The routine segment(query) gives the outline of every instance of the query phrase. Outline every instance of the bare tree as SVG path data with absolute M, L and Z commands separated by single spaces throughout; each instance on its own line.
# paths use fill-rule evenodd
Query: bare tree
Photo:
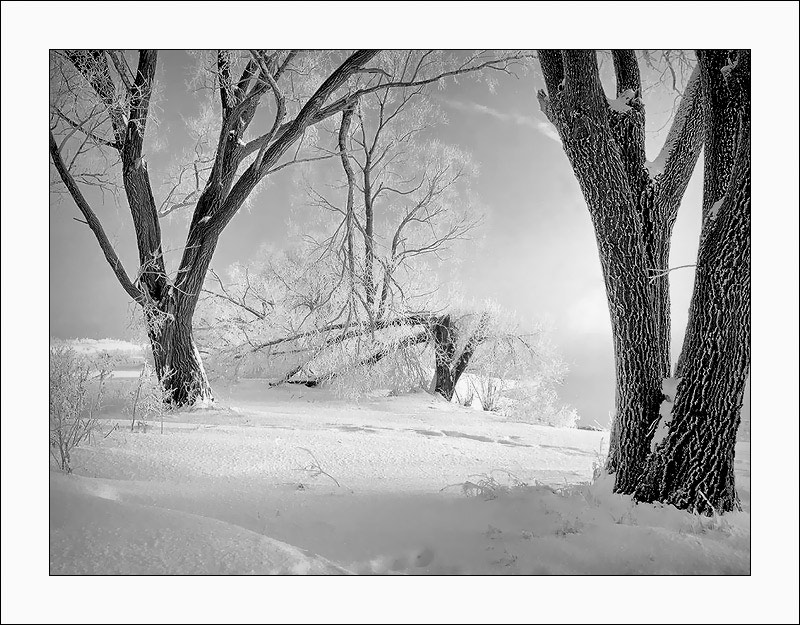
M 168 275 L 164 260 L 159 219 L 174 206 L 174 195 L 157 205 L 143 145 L 151 113 L 158 52 L 144 49 L 136 55 L 113 50 L 55 51 L 51 57 L 51 90 L 50 153 L 55 170 L 84 217 L 125 292 L 143 307 L 158 375 L 167 382 L 174 401 L 179 405 L 213 397 L 193 336 L 193 316 L 216 245 L 223 230 L 265 177 L 304 158 L 298 155 L 304 135 L 314 125 L 353 107 L 364 96 L 395 88 L 411 88 L 483 69 L 506 71 L 526 55 L 479 53 L 458 56 L 430 51 L 408 51 L 406 70 L 395 80 L 381 69 L 382 56 L 376 50 L 361 50 L 341 56 L 290 51 L 253 50 L 248 53 L 214 52 L 207 76 L 218 94 L 220 129 L 212 151 L 214 156 L 200 167 L 181 170 L 196 182 L 193 191 L 177 202 L 193 209 L 182 257 L 174 277 Z M 110 172 L 120 172 L 125 196 L 131 212 L 139 255 L 139 270 L 133 280 L 125 270 L 80 186 L 96 181 L 104 185 L 115 181 Z M 79 161 L 89 159 L 90 154 L 109 163 L 99 180 L 82 168 Z M 251 125 L 260 109 L 267 109 L 272 116 L 267 131 L 254 132 Z
M 318 242 L 319 253 L 337 255 L 350 292 L 348 318 L 358 320 L 363 317 L 372 323 L 422 307 L 425 288 L 414 289 L 409 276 L 420 273 L 425 267 L 443 262 L 457 242 L 468 239 L 481 220 L 474 209 L 468 186 L 477 169 L 468 153 L 431 139 L 426 131 L 444 120 L 441 110 L 427 95 L 425 86 L 371 94 L 343 114 L 337 137 L 343 180 L 329 193 L 312 186 L 308 189 L 311 206 L 334 217 Z M 396 57 L 388 72 L 394 79 L 402 70 L 401 57 Z
M 709 66 L 711 55 L 698 53 L 699 64 L 687 83 L 662 151 L 653 163 L 646 160 L 644 146 L 645 116 L 638 60 L 633 50 L 612 51 L 616 81 L 616 99 L 606 99 L 600 80 L 595 50 L 540 50 L 539 57 L 547 89 L 539 92 L 540 106 L 557 130 L 588 205 L 594 227 L 606 286 L 614 338 L 617 392 L 608 469 L 616 474 L 615 490 L 649 500 L 656 498 L 684 508 L 730 510 L 736 505 L 733 493 L 733 446 L 749 356 L 749 185 L 749 154 L 740 153 L 749 142 L 749 95 L 736 95 L 749 80 L 749 54 L 729 53 L 741 62 L 719 67 Z M 707 145 L 705 217 L 692 317 L 684 348 L 691 354 L 693 380 L 687 375 L 680 387 L 669 436 L 651 457 L 651 444 L 659 419 L 663 379 L 670 377 L 668 265 L 670 237 L 678 208 L 704 141 Z M 747 163 L 736 170 L 741 176 L 734 185 L 731 156 L 725 165 L 715 165 L 714 152 L 730 150 L 733 145 Z M 711 224 L 715 195 L 725 199 L 727 218 Z M 712 115 L 718 108 L 730 137 L 723 139 Z M 701 301 L 714 311 L 713 319 L 699 309 Z M 729 315 L 737 320 L 730 328 L 724 319 Z M 712 391 L 711 378 L 720 382 Z M 709 438 L 709 431 L 724 436 Z
M 338 148 L 338 159 L 332 163 L 333 184 L 307 184 L 308 203 L 302 217 L 304 244 L 294 263 L 275 262 L 253 266 L 251 272 L 235 270 L 234 284 L 226 286 L 218 279 L 208 294 L 227 303 L 229 311 L 215 318 L 216 334 L 234 322 L 241 345 L 260 351 L 280 345 L 283 355 L 292 336 L 306 340 L 307 366 L 292 363 L 283 379 L 301 375 L 306 382 L 314 379 L 307 367 L 319 362 L 331 346 L 351 354 L 337 363 L 343 370 L 359 364 L 376 364 L 398 348 L 446 339 L 452 334 L 441 330 L 446 326 L 455 332 L 454 318 L 432 313 L 431 302 L 437 285 L 420 279 L 426 272 L 433 282 L 433 269 L 445 260 L 457 242 L 467 239 L 480 222 L 468 186 L 477 168 L 465 152 L 431 139 L 426 131 L 445 120 L 442 111 L 426 94 L 426 85 L 369 94 L 343 113 L 339 124 L 326 129 Z M 442 344 L 437 350 L 439 392 L 450 400 L 455 383 L 469 360 L 471 349 L 464 354 L 460 368 L 447 360 L 446 353 L 455 346 Z M 413 336 L 396 336 L 397 344 L 363 339 L 367 334 L 408 325 L 417 326 Z M 386 62 L 384 72 L 394 81 L 405 71 L 406 53 L 393 53 Z M 267 320 L 257 309 L 266 292 L 274 293 L 279 304 Z M 315 216 L 321 223 L 320 234 L 313 235 L 309 225 Z M 259 285 L 252 289 L 251 273 Z M 260 344 L 251 340 L 260 334 Z

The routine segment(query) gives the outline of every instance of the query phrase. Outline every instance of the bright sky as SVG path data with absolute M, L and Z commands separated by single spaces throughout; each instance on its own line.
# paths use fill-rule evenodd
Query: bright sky
M 600 266 L 589 216 L 578 186 L 555 133 L 540 112 L 535 95 L 543 80 L 535 72 L 517 79 L 501 76 L 494 93 L 468 79 L 435 92 L 450 122 L 434 131 L 443 142 L 455 144 L 472 153 L 481 170 L 473 186 L 488 213 L 486 222 L 458 269 L 459 278 L 474 299 L 492 298 L 527 319 L 550 319 L 555 329 L 554 337 L 571 369 L 560 395 L 579 410 L 584 422 L 606 424 L 615 399 L 611 331 Z M 71 199 L 50 203 L 50 335 L 57 337 L 123 338 L 129 335 L 130 301 L 110 271 L 89 228 L 71 218 L 80 216 Z M 232 262 L 250 259 L 263 242 L 281 245 L 286 239 L 292 199 L 298 196 L 293 175 L 287 169 L 269 178 L 250 211 L 241 210 L 222 235 L 211 267 L 223 272 Z M 151 173 L 166 165 L 171 156 L 189 144 L 180 115 L 191 116 L 199 113 L 197 98 L 186 86 L 186 69 L 196 61 L 183 51 L 161 52 L 157 77 L 163 88 L 159 127 L 148 126 L 148 134 L 156 130 L 164 137 L 164 148 L 146 156 Z M 695 263 L 699 233 L 702 181 L 702 159 L 684 198 L 674 232 L 670 267 Z M 88 195 L 130 274 L 136 273 L 136 254 L 128 206 L 119 207 L 89 191 Z M 693 280 L 693 268 L 672 273 L 673 351 L 676 358 L 680 348 Z M 650 129 L 663 125 L 675 95 L 661 88 L 645 96 Z M 164 222 L 165 250 L 179 250 L 185 238 L 186 222 L 179 219 Z M 649 158 L 654 158 L 667 131 L 648 136 Z

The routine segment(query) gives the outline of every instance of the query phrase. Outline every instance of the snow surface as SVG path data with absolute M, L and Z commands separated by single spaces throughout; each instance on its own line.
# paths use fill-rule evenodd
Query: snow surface
M 654 179 L 663 173 L 668 153 L 662 150 L 658 157 L 652 162 L 649 161 L 645 162 L 645 166 L 648 171 L 651 178 Z
M 711 208 L 709 212 L 709 219 L 715 219 L 724 200 L 724 196 L 723 198 L 714 203 Z
M 345 570 L 324 559 L 239 526 L 204 516 L 120 500 L 120 494 L 112 483 L 73 478 L 51 472 L 50 495 L 50 526 L 51 574 L 247 574 L 347 574 Z
M 632 107 L 628 105 L 636 93 L 631 89 L 627 89 L 620 94 L 615 100 L 608 99 L 609 105 L 612 109 L 618 112 L 623 113 L 630 111 Z
M 98 354 L 104 351 L 115 352 L 115 351 L 126 352 L 133 354 L 141 355 L 143 351 L 142 346 L 127 341 L 116 339 L 97 339 L 84 338 L 80 339 L 75 339 L 56 341 L 51 341 L 51 345 L 58 344 L 64 345 L 72 348 L 79 353 L 90 354 Z
M 682 378 L 673 378 L 671 377 L 662 379 L 662 391 L 664 398 L 660 406 L 659 413 L 660 417 L 653 437 L 651 441 L 651 451 L 654 451 L 659 444 L 666 438 L 672 418 L 672 412 L 677 391 L 677 388 Z
M 122 427 L 74 452 L 73 475 L 50 471 L 50 573 L 244 573 L 495 574 L 748 573 L 750 569 L 749 443 L 737 444 L 737 483 L 745 510 L 718 518 L 707 518 L 656 505 L 635 505 L 629 498 L 612 494 L 609 477 L 586 485 L 607 444 L 609 433 L 528 425 L 444 402 L 425 393 L 375 398 L 355 404 L 337 399 L 324 390 L 293 386 L 268 389 L 263 381 L 249 381 L 228 389 L 216 388 L 217 408 L 179 411 L 166 417 L 163 436 L 157 426 L 146 433 L 132 433 Z
M 734 62 L 729 59 L 728 63 L 724 66 L 720 70 L 723 76 L 727 80 L 731 73 L 736 67 L 738 64 L 738 57 Z

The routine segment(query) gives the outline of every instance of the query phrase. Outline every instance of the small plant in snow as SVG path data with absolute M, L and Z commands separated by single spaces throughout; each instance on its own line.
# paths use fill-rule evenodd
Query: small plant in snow
M 562 536 L 566 536 L 570 534 L 578 534 L 582 532 L 583 528 L 583 524 L 580 520 L 576 518 L 573 522 L 567 519 L 563 522 L 561 526 L 556 529 L 556 535 Z
M 709 532 L 716 531 L 729 535 L 733 534 L 733 529 L 728 520 L 709 503 L 712 512 L 710 516 L 696 512 L 691 514 L 691 520 L 689 523 L 688 533 L 699 534 L 704 534 Z M 701 497 L 707 501 L 704 494 L 700 492 Z
M 634 514 L 634 505 L 635 504 L 631 503 L 629 508 L 621 515 L 617 517 L 610 513 L 609 514 L 616 524 L 621 525 L 627 525 L 629 526 L 638 525 L 637 521 Z
M 503 392 L 508 384 L 508 381 L 497 378 L 494 378 L 484 374 L 475 374 L 476 382 L 475 388 L 478 398 L 483 410 L 493 412 L 499 412 L 501 408 L 501 401 Z
M 171 391 L 166 390 L 162 381 L 158 379 L 153 368 L 149 363 L 145 363 L 132 389 L 128 394 L 128 404 L 127 409 L 131 417 L 131 433 L 138 429 L 143 432 L 147 431 L 149 421 L 156 419 L 160 420 L 161 433 L 163 434 L 163 416 L 170 403 L 171 397 Z M 168 375 L 164 375 L 164 380 L 168 380 Z
M 297 448 L 307 452 L 311 458 L 312 462 L 305 466 L 300 468 L 300 470 L 306 472 L 310 479 L 323 475 L 331 479 L 335 483 L 337 487 L 341 487 L 341 485 L 337 479 L 323 469 L 316 457 L 311 450 L 301 447 Z
M 517 555 L 510 552 L 506 549 L 503 550 L 504 555 L 496 560 L 492 561 L 492 564 L 500 566 L 509 567 L 513 566 L 516 562 L 518 558 Z
M 478 474 L 467 476 L 470 478 L 462 483 L 453 484 L 443 487 L 440 492 L 455 486 L 459 487 L 464 495 L 470 497 L 481 497 L 487 500 L 495 499 L 502 495 L 510 494 L 515 489 L 527 488 L 529 485 L 510 472 L 502 469 L 496 469 L 487 474 Z M 500 481 L 494 477 L 495 472 L 506 476 L 506 484 Z
M 494 540 L 500 537 L 504 533 L 500 529 L 489 524 L 486 531 L 484 533 L 490 540 Z
M 103 354 L 93 357 L 80 356 L 73 349 L 61 346 L 50 348 L 49 371 L 49 393 L 50 453 L 62 471 L 71 472 L 71 451 L 83 442 L 90 442 L 98 423 L 96 416 L 100 410 L 106 383 L 111 376 L 114 368 L 114 359 L 108 354 Z
M 604 469 L 607 459 L 607 452 L 605 455 L 603 452 L 604 438 L 601 438 L 599 450 L 595 452 L 595 458 L 592 463 L 592 482 L 594 482 L 604 474 Z
M 471 384 L 467 388 L 463 393 L 463 398 L 456 389 L 455 396 L 459 404 L 465 407 L 471 407 L 473 403 L 475 397 L 475 393 L 473 388 Z

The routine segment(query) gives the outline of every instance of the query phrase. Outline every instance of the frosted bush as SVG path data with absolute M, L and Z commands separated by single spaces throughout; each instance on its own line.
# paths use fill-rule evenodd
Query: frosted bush
M 575 427 L 579 417 L 577 411 L 570 406 L 559 403 L 558 394 L 553 387 L 540 381 L 529 381 L 517 384 L 506 391 L 503 398 L 504 402 L 500 412 L 511 419 L 522 422 L 559 427 Z
M 560 427 L 573 428 L 576 426 L 579 416 L 577 410 L 569 406 L 562 406 L 548 421 L 548 425 L 555 427 Z
M 379 339 L 374 341 L 363 341 L 357 346 L 336 350 L 321 366 L 337 373 L 330 379 L 332 389 L 340 396 L 351 399 L 357 399 L 367 394 L 378 390 L 387 391 L 393 395 L 401 394 L 424 388 L 429 381 L 430 374 L 424 364 L 427 358 L 431 358 L 430 349 L 422 345 L 411 344 L 406 339 L 413 336 L 408 329 L 403 327 L 384 331 Z M 377 354 L 382 354 L 378 362 L 364 362 L 372 358 Z
M 505 380 L 484 375 L 473 375 L 470 381 L 470 385 L 478 399 L 483 410 L 495 412 L 500 412 L 503 401 L 503 392 L 507 386 L 507 381 Z
M 71 452 L 78 446 L 85 442 L 89 442 L 98 424 L 96 416 L 100 411 L 107 381 L 111 378 L 115 363 L 114 358 L 106 353 L 95 355 L 80 355 L 72 348 L 60 346 L 50 348 L 49 369 L 49 444 L 51 456 L 62 471 L 71 472 Z

